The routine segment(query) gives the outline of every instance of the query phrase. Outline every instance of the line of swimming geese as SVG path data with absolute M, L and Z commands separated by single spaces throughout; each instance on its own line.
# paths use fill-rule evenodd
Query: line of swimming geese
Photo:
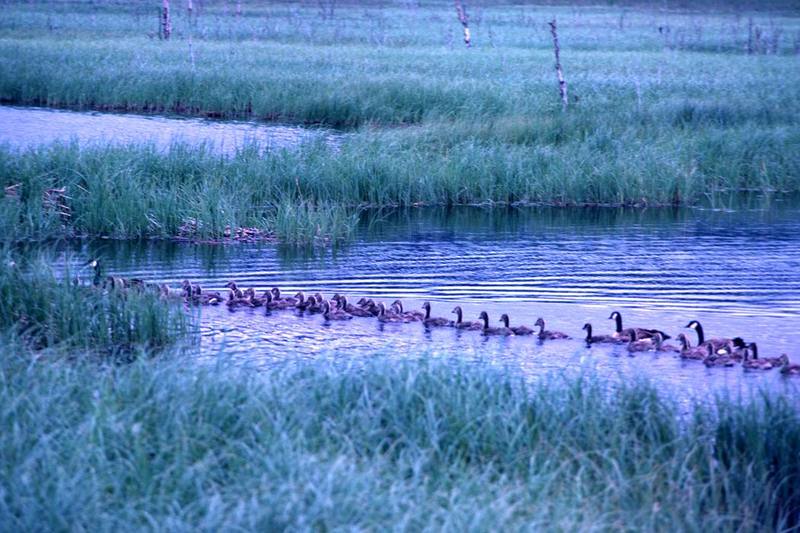
M 326 321 L 348 321 L 355 317 L 374 318 L 383 323 L 399 323 L 420 322 L 427 327 L 451 327 L 462 330 L 474 330 L 488 336 L 534 336 L 542 341 L 572 338 L 564 332 L 546 330 L 544 318 L 538 318 L 534 325 L 538 331 L 525 326 L 511 326 L 508 314 L 502 314 L 499 320 L 502 326 L 490 326 L 489 314 L 483 310 L 476 321 L 464 320 L 461 306 L 456 306 L 452 311 L 456 319 L 431 316 L 431 304 L 424 301 L 421 310 L 405 310 L 401 301 L 396 299 L 387 309 L 384 303 L 362 298 L 355 304 L 349 303 L 346 296 L 337 293 L 329 301 L 319 293 L 306 297 L 301 290 L 292 297 L 283 297 L 278 286 L 264 292 L 259 298 L 253 288 L 241 290 L 234 281 L 227 283 L 228 295 L 225 299 L 220 292 L 204 293 L 199 285 L 183 280 L 180 295 L 186 302 L 205 305 L 225 305 L 232 309 L 240 307 L 265 307 L 267 315 L 274 310 L 295 310 L 306 313 L 321 313 Z M 585 344 L 627 344 L 628 353 L 647 352 L 673 352 L 683 359 L 702 361 L 707 367 L 729 367 L 740 363 L 745 369 L 758 370 L 781 369 L 781 374 L 800 375 L 800 364 L 792 364 L 786 354 L 776 357 L 759 357 L 756 342 L 747 343 L 740 337 L 706 339 L 702 325 L 694 319 L 685 327 L 696 331 L 698 344 L 694 347 L 684 333 L 677 335 L 680 348 L 663 342 L 671 337 L 661 330 L 649 328 L 623 328 L 621 313 L 614 311 L 608 318 L 615 321 L 615 331 L 609 335 L 593 335 L 592 324 L 586 323 L 583 327 Z

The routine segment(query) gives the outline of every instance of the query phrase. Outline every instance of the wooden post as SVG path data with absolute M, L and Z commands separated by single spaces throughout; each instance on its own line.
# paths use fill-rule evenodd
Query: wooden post
M 455 0 L 455 6 L 457 13 L 458 18 L 463 27 L 463 32 L 465 45 L 469 48 L 471 47 L 471 36 L 469 27 L 468 22 L 468 16 L 460 0 Z
M 554 18 L 552 21 L 548 22 L 553 40 L 555 59 L 555 65 L 559 87 L 559 91 L 564 109 L 566 109 L 568 105 L 567 83 L 564 77 L 560 62 L 560 49 L 558 40 L 556 19 Z
M 171 33 L 171 23 L 169 9 L 169 0 L 163 0 L 162 5 L 161 27 L 162 31 L 162 35 L 165 40 L 169 40 Z

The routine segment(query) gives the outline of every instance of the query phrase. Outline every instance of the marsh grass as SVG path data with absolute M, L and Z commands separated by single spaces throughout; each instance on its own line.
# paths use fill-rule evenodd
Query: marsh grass
M 171 237 L 188 221 L 197 221 L 198 238 L 217 238 L 229 227 L 254 227 L 294 244 L 342 241 L 352 234 L 356 211 L 363 207 L 474 204 L 615 205 L 692 205 L 745 191 L 773 195 L 800 191 L 800 77 L 791 37 L 800 34 L 800 16 L 784 3 L 720 5 L 707 2 L 693 10 L 651 8 L 643 4 L 601 7 L 475 5 L 472 50 L 449 46 L 445 35 L 460 28 L 450 3 L 343 3 L 324 15 L 311 4 L 245 3 L 242 17 L 233 16 L 226 2 L 207 2 L 190 23 L 178 9 L 169 42 L 147 38 L 155 26 L 150 13 L 125 3 L 29 4 L 11 2 L 0 26 L 0 100 L 10 103 L 280 120 L 352 128 L 339 149 L 307 144 L 292 152 L 259 156 L 258 149 L 247 149 L 225 161 L 202 148 L 177 145 L 166 155 L 146 147 L 50 147 L 19 154 L 0 149 L 0 183 L 25 185 L 21 204 L 0 198 L 0 221 L 6 239 L 37 239 L 86 234 L 120 238 Z M 557 15 L 565 74 L 575 100 L 564 114 L 559 105 L 546 21 Z M 68 186 L 73 219 L 66 223 L 37 205 L 40 191 L 53 184 Z M 778 38 L 775 53 L 748 55 L 745 50 L 749 20 Z M 189 61 L 186 38 L 191 27 L 194 59 Z
M 158 350 L 182 340 L 189 329 L 189 320 L 182 310 L 161 300 L 154 291 L 107 291 L 91 285 L 92 272 L 53 272 L 52 261 L 45 257 L 22 257 L 5 252 L 0 270 L 0 299 L 5 310 L 0 315 L 0 331 L 16 337 L 28 347 L 35 350 L 55 347 L 101 357 L 112 356 L 126 357 L 143 350 Z
M 505 204 L 642 206 L 697 205 L 718 197 L 752 191 L 773 196 L 800 192 L 800 134 L 796 129 L 711 131 L 706 134 L 655 137 L 652 142 L 624 143 L 600 129 L 577 138 L 543 144 L 535 140 L 546 127 L 504 122 L 476 125 L 472 134 L 436 126 L 386 132 L 354 134 L 337 150 L 315 144 L 298 150 L 261 155 L 257 149 L 243 150 L 230 157 L 217 156 L 201 146 L 174 145 L 167 153 L 149 147 L 56 145 L 18 153 L 0 147 L 0 185 L 21 185 L 19 197 L 0 199 L 3 241 L 38 240 L 79 236 L 122 238 L 173 237 L 180 234 L 187 221 L 193 221 L 196 238 L 218 238 L 229 228 L 253 227 L 293 245 L 341 242 L 353 237 L 360 209 L 420 205 L 490 205 Z M 64 187 L 71 216 L 67 219 L 41 202 L 45 190 Z M 564 136 L 574 137 L 581 126 L 565 127 Z M 498 140 L 498 136 L 514 136 L 517 142 Z M 493 130 L 482 137 L 481 130 Z
M 0 358 L 0 393 L 9 400 L 0 405 L 0 425 L 17 430 L 0 432 L 0 519 L 12 529 L 149 527 L 155 524 L 176 529 L 335 529 L 339 528 L 556 529 L 743 530 L 788 529 L 797 525 L 800 493 L 800 419 L 795 401 L 787 397 L 759 397 L 744 403 L 727 400 L 696 405 L 691 416 L 682 418 L 679 407 L 645 383 L 607 385 L 590 376 L 556 378 L 528 386 L 498 370 L 451 361 L 402 361 L 378 358 L 357 363 L 321 361 L 285 364 L 260 373 L 219 364 L 208 368 L 177 359 L 102 368 L 80 364 L 30 364 L 6 350 Z

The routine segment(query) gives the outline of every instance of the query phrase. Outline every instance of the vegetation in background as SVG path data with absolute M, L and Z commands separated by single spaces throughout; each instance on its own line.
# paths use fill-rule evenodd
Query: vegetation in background
M 764 397 L 743 405 L 730 401 L 699 405 L 689 418 L 648 384 L 620 384 L 611 391 L 591 376 L 559 378 L 529 387 L 499 371 L 448 361 L 389 361 L 379 358 L 354 363 L 296 362 L 256 373 L 219 364 L 209 368 L 172 360 L 103 368 L 82 364 L 32 364 L 3 347 L 0 356 L 0 447 L 0 521 L 9 529 L 99 529 L 167 527 L 171 529 L 384 529 L 513 529 L 606 530 L 787 530 L 797 526 L 800 506 L 800 417 L 794 399 Z
M 516 203 L 555 205 L 638 205 L 697 204 L 717 195 L 746 191 L 776 194 L 800 191 L 800 68 L 800 13 L 783 3 L 718 5 L 690 11 L 637 4 L 597 7 L 468 4 L 473 47 L 467 50 L 460 41 L 461 26 L 451 3 L 327 3 L 318 5 L 244 2 L 238 16 L 227 2 L 199 2 L 190 18 L 183 9 L 172 9 L 173 34 L 169 42 L 156 39 L 157 14 L 138 3 L 11 3 L 0 25 L 0 100 L 8 103 L 257 118 L 354 128 L 339 149 L 307 144 L 292 153 L 259 155 L 250 149 L 225 162 L 196 147 L 177 146 L 166 156 L 148 148 L 46 148 L 21 154 L 0 150 L 0 185 L 23 184 L 21 198 L 3 199 L 0 220 L 6 239 L 49 238 L 66 235 L 102 235 L 124 238 L 176 236 L 189 224 L 198 238 L 217 238 L 230 229 L 250 227 L 293 243 L 340 241 L 352 234 L 358 207 Z M 552 45 L 546 22 L 557 17 L 562 61 L 573 101 L 562 113 L 553 71 Z M 40 190 L 65 186 L 73 218 L 67 221 L 39 205 Z

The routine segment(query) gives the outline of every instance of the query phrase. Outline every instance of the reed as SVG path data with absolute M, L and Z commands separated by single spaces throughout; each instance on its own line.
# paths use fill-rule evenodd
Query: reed
M 298 361 L 256 373 L 220 362 L 209 367 L 175 357 L 112 367 L 59 363 L 33 365 L 4 346 L 0 359 L 0 420 L 9 431 L 0 432 L 0 518 L 9 529 L 149 527 L 155 523 L 190 529 L 293 529 L 382 528 L 403 525 L 410 528 L 597 529 L 701 530 L 788 530 L 798 525 L 800 459 L 800 419 L 795 398 L 781 396 L 698 404 L 688 417 L 646 383 L 608 384 L 592 376 L 557 377 L 530 385 L 499 370 L 447 360 L 387 360 L 380 357 L 359 362 Z
M 75 350 L 102 357 L 128 357 L 146 350 L 157 350 L 174 344 L 188 333 L 189 320 L 181 310 L 163 301 L 153 292 L 120 291 L 104 290 L 92 285 L 92 272 L 54 272 L 52 258 L 22 256 L 5 252 L 0 269 L 0 298 L 3 302 L 4 310 L 0 317 L 0 332 L 7 336 L 13 335 L 30 348 L 39 351 L 47 348 L 58 347 L 63 350 Z
M 694 205 L 707 202 L 710 196 L 754 191 L 775 195 L 800 192 L 800 134 L 793 128 L 738 127 L 727 131 L 652 138 L 652 142 L 620 143 L 605 130 L 586 131 L 582 120 L 555 121 L 536 125 L 507 120 L 422 127 L 413 132 L 407 130 L 352 134 L 338 150 L 314 144 L 291 152 L 260 155 L 258 149 L 244 150 L 229 158 L 215 155 L 204 148 L 176 145 L 168 152 L 138 146 L 78 148 L 74 145 L 59 145 L 17 153 L 0 147 L 0 186 L 20 185 L 20 195 L 0 199 L 3 240 L 46 239 L 86 235 L 119 238 L 170 237 L 180 235 L 188 221 L 193 221 L 198 239 L 223 236 L 227 228 L 254 227 L 292 243 L 342 241 L 353 235 L 359 209 L 367 207 L 474 204 L 611 205 Z M 41 199 L 49 188 L 65 188 L 70 215 L 67 219 Z

